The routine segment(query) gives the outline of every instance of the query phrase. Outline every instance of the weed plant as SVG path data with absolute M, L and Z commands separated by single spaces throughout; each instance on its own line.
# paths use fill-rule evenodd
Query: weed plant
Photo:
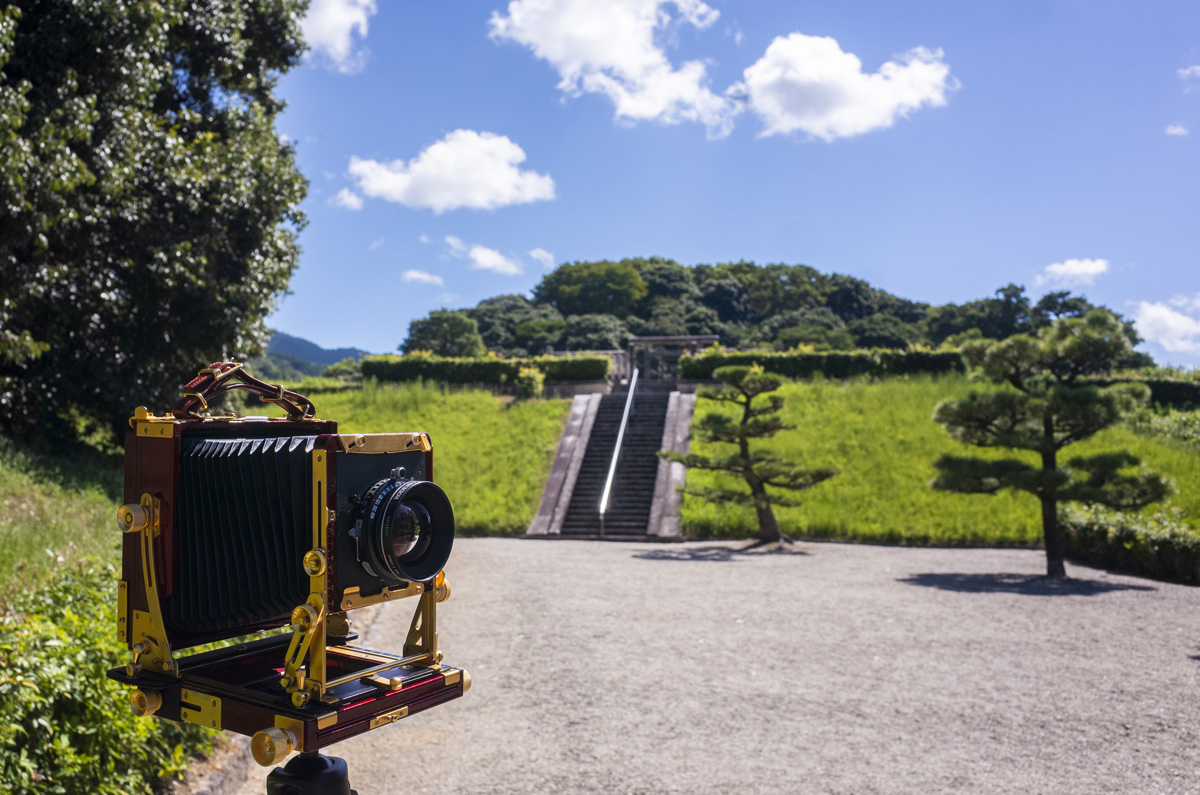
M 917 376 L 879 381 L 860 380 L 839 382 L 818 380 L 787 385 L 780 391 L 786 401 L 783 420 L 798 427 L 763 445 L 766 449 L 809 467 L 837 468 L 839 476 L 806 493 L 802 507 L 780 509 L 779 520 L 784 532 L 802 537 L 907 544 L 962 545 L 1039 545 L 1041 538 L 1039 504 L 1030 495 L 1006 493 L 987 498 L 931 491 L 926 485 L 936 475 L 932 463 L 942 453 L 962 454 L 966 448 L 947 435 L 931 418 L 935 405 L 943 399 L 963 398 L 970 389 L 988 388 L 957 376 Z M 1150 512 L 1176 507 L 1193 527 L 1200 525 L 1200 458 L 1186 446 L 1139 434 L 1121 425 L 1071 449 L 1074 455 L 1091 455 L 1125 449 L 1174 481 L 1179 493 Z M 683 530 L 694 537 L 752 537 L 755 533 L 753 512 L 726 506 L 715 506 L 685 497 L 683 505 Z M 729 485 L 720 474 L 689 471 L 688 486 Z M 1014 451 L 971 451 L 986 456 L 1011 457 Z M 702 443 L 692 442 L 696 453 L 710 453 Z

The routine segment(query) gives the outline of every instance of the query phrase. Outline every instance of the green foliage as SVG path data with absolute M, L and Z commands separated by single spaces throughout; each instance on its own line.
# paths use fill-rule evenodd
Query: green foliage
M 0 618 L 0 791 L 15 793 L 92 793 L 114 795 L 157 792 L 162 782 L 182 775 L 192 757 L 209 752 L 218 733 L 188 724 L 134 717 L 129 708 L 129 688 L 105 678 L 108 669 L 128 662 L 129 652 L 115 637 L 116 583 L 120 575 L 113 567 L 88 564 L 61 571 L 39 588 L 23 592 Z
M 564 316 L 595 314 L 611 315 L 621 318 L 628 317 L 647 294 L 647 286 L 636 268 L 628 262 L 599 261 L 567 263 L 548 273 L 534 289 L 535 301 L 553 307 Z
M 680 360 L 680 378 L 691 380 L 711 380 L 716 369 L 724 366 L 758 364 L 768 371 L 793 379 L 802 379 L 823 376 L 827 378 L 849 378 L 862 375 L 878 377 L 899 375 L 961 373 L 966 371 L 961 355 L 954 351 L 893 351 L 889 350 L 838 352 L 793 351 L 775 352 L 727 352 L 719 348 L 709 348 L 695 355 L 685 354 Z
M 306 191 L 291 145 L 281 140 L 273 124 L 282 106 L 273 93 L 279 75 L 298 63 L 302 50 L 297 21 L 302 1 L 195 3 L 178 0 L 96 0 L 84 3 L 30 0 L 0 12 L 0 155 L 0 328 L 0 424 L 6 432 L 28 438 L 68 435 L 79 420 L 121 433 L 132 405 L 166 405 L 199 364 L 256 352 L 265 334 L 262 321 L 285 290 L 297 261 L 296 233 L 305 220 L 297 208 Z
M 559 346 L 561 339 L 564 317 L 552 306 L 534 303 L 522 295 L 502 295 L 481 301 L 475 308 L 463 311 L 478 323 L 480 333 L 489 351 L 508 357 L 541 353 L 547 345 Z
M 1200 452 L 1200 411 L 1181 411 L 1169 409 L 1164 412 L 1144 408 L 1134 413 L 1127 421 L 1128 425 L 1140 434 L 1155 436 L 1185 444 Z
M 352 358 L 346 358 L 325 368 L 321 374 L 323 378 L 336 380 L 347 384 L 360 385 L 363 377 L 359 361 Z
M 802 504 L 796 500 L 781 496 L 772 490 L 802 491 L 833 477 L 837 473 L 830 469 L 808 470 L 764 450 L 751 450 L 750 441 L 773 438 L 779 431 L 795 429 L 781 420 L 779 413 L 784 408 L 784 398 L 772 394 L 784 384 L 783 379 L 758 367 L 726 366 L 713 373 L 722 384 L 718 387 L 703 387 L 696 392 L 698 397 L 740 409 L 740 419 L 717 411 L 705 414 L 694 425 L 697 439 L 708 444 L 719 443 L 737 445 L 737 452 L 720 456 L 692 453 L 684 454 L 660 451 L 661 457 L 682 463 L 690 469 L 729 473 L 743 480 L 745 488 L 730 488 L 710 485 L 685 488 L 684 493 L 708 502 L 753 507 L 756 512 L 760 537 L 768 541 L 779 541 L 784 537 L 773 511 L 773 505 L 794 507 Z M 754 399 L 765 395 L 765 405 L 754 406 Z
M 521 359 L 505 359 L 490 356 L 476 359 L 441 357 L 424 354 L 414 354 L 402 357 L 388 355 L 367 357 L 362 360 L 361 367 L 364 378 L 387 382 L 397 382 L 421 380 L 451 384 L 498 384 L 515 382 L 521 367 L 533 367 L 545 374 L 546 380 L 553 382 L 582 381 L 601 381 L 607 379 L 612 361 L 606 356 L 544 356 Z
M 571 315 L 567 318 L 563 332 L 565 349 L 582 351 L 587 350 L 618 350 L 624 348 L 629 335 L 625 326 L 616 316 L 604 314 Z
M 401 347 L 404 353 L 409 354 L 419 351 L 427 351 L 437 356 L 471 358 L 483 356 L 486 349 L 476 321 L 462 312 L 442 309 L 431 311 L 427 317 L 415 319 L 410 323 L 407 337 Z
M 1178 512 L 1159 512 L 1148 516 L 1117 514 L 1099 507 L 1069 509 L 1060 516 L 1067 556 L 1086 564 L 1155 579 L 1200 586 L 1200 532 L 1183 521 Z
M 1037 453 L 1036 465 L 1015 458 L 998 461 L 943 455 L 934 463 L 940 474 L 929 484 L 934 489 L 971 494 L 993 494 L 1003 489 L 1021 490 L 1040 499 L 1049 576 L 1064 575 L 1062 547 L 1056 520 L 1058 503 L 1070 501 L 1104 505 L 1118 510 L 1136 510 L 1164 498 L 1171 491 L 1166 481 L 1155 473 L 1139 470 L 1140 460 L 1125 452 L 1070 459 L 1064 467 L 1057 459 L 1058 452 L 1109 427 L 1147 401 L 1150 390 L 1143 385 L 1126 383 L 1101 388 L 1079 380 L 1086 376 L 1107 373 L 1129 349 L 1129 341 L 1118 318 L 1097 309 L 1083 318 L 1061 318 L 1035 336 L 1015 335 L 1000 343 L 972 343 L 964 348 L 964 356 L 992 382 L 1007 387 L 999 391 L 971 393 L 966 400 L 945 400 L 934 410 L 934 420 L 961 442 L 981 448 L 1002 448 Z
M 1107 386 L 1119 383 L 1131 382 L 1141 384 L 1149 389 L 1149 404 L 1158 406 L 1177 409 L 1200 409 L 1200 382 L 1193 380 L 1184 380 L 1172 378 L 1160 378 L 1146 377 L 1132 374 L 1127 378 L 1089 379 L 1089 382 L 1099 386 Z
M 938 474 L 932 463 L 942 454 L 962 455 L 962 446 L 928 418 L 934 406 L 942 400 L 965 400 L 970 392 L 998 388 L 956 375 L 841 381 L 815 380 L 784 385 L 778 393 L 787 400 L 781 416 L 785 423 L 803 428 L 803 432 L 781 434 L 760 444 L 770 453 L 817 468 L 837 469 L 839 476 L 806 493 L 804 506 L 777 510 L 782 530 L 792 536 L 918 545 L 1041 545 L 1041 530 L 1037 499 L 1024 492 L 1003 491 L 987 499 L 928 489 L 926 484 Z M 1166 511 L 1178 511 L 1184 522 L 1200 529 L 1200 458 L 1193 447 L 1142 434 L 1118 424 L 1071 448 L 1073 455 L 1090 456 L 1129 452 L 1171 477 L 1179 491 L 1163 504 Z M 758 533 L 754 517 L 736 506 L 721 506 L 685 496 L 682 516 L 684 532 L 693 537 L 752 537 Z M 741 482 L 725 473 L 688 470 L 688 487 L 735 488 Z M 981 447 L 973 456 L 987 460 L 1014 458 L 1031 465 L 1039 461 L 1036 454 Z M 704 442 L 695 433 L 691 452 L 719 456 L 724 446 Z M 1152 507 L 1128 514 L 1138 521 L 1156 509 Z M 732 409 L 722 412 L 735 419 Z
M 517 396 L 519 400 L 527 400 L 541 398 L 544 392 L 545 375 L 541 370 L 531 367 L 521 367 L 518 373 L 517 382 Z

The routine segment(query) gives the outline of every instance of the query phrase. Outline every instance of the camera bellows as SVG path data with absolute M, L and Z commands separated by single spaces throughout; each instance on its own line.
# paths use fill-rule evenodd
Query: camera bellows
M 262 439 L 185 438 L 181 440 L 179 477 L 179 505 L 175 513 L 178 568 L 175 593 L 165 601 L 164 620 L 169 632 L 197 638 L 214 639 L 287 623 L 291 610 L 306 599 L 310 584 L 301 564 L 312 534 L 312 457 L 316 436 L 291 436 Z

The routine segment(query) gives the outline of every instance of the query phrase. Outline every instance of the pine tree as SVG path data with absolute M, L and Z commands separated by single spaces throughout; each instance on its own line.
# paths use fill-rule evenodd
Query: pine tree
M 714 371 L 713 376 L 723 384 L 718 387 L 703 387 L 697 390 L 698 397 L 741 407 L 740 419 L 716 412 L 706 414 L 698 423 L 696 431 L 702 441 L 737 445 L 737 451 L 727 456 L 708 456 L 660 451 L 660 456 L 692 468 L 728 472 L 744 479 L 749 491 L 729 488 L 687 488 L 684 493 L 715 503 L 753 506 L 757 515 L 761 539 L 752 546 L 793 541 L 779 527 L 772 506 L 797 506 L 801 502 L 770 492 L 768 488 L 795 491 L 807 489 L 835 475 L 835 471 L 827 469 L 807 470 L 762 450 L 750 450 L 751 440 L 771 438 L 781 431 L 795 428 L 784 423 L 779 414 L 784 404 L 782 396 L 766 394 L 778 389 L 785 380 L 780 376 L 764 372 L 760 366 L 726 366 Z M 754 405 L 755 399 L 765 395 L 767 403 Z
M 995 344 L 979 343 L 964 348 L 968 361 L 993 382 L 1005 386 L 996 392 L 972 392 L 966 400 L 941 402 L 932 417 L 954 437 L 970 445 L 1028 451 L 1040 457 L 1036 464 L 1020 459 L 987 460 L 945 454 L 934 463 L 939 473 L 930 487 L 958 493 L 993 494 L 1005 488 L 1030 493 L 1040 500 L 1048 576 L 1065 576 L 1064 552 L 1057 519 L 1058 503 L 1068 501 L 1098 504 L 1118 510 L 1135 510 L 1166 497 L 1171 488 L 1159 474 L 1137 469 L 1141 461 L 1126 452 L 1073 458 L 1061 465 L 1058 456 L 1062 449 L 1116 423 L 1131 410 L 1148 402 L 1149 390 L 1144 384 L 1126 383 L 1104 387 L 1087 381 L 1084 376 L 1106 373 L 1131 350 L 1123 325 L 1110 313 L 1097 310 L 1082 318 L 1060 319 L 1034 336 L 1017 335 Z

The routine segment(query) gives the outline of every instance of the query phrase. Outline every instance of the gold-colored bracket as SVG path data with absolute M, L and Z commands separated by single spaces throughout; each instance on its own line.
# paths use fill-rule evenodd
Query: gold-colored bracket
M 340 434 L 336 437 L 342 453 L 363 453 L 370 454 L 395 453 L 417 451 L 428 452 L 433 449 L 427 433 L 416 433 Z
M 369 725 L 371 729 L 390 724 L 402 719 L 408 715 L 408 707 L 406 706 L 393 711 L 372 718 Z
M 341 610 L 363 607 L 388 601 L 392 601 L 423 593 L 424 589 L 423 583 L 410 583 L 402 589 L 393 590 L 385 587 L 378 594 L 368 595 L 362 595 L 358 586 L 347 587 L 343 592 L 340 606 Z
M 429 590 L 422 594 L 412 620 L 403 650 L 406 659 L 418 655 L 421 660 L 430 664 L 435 664 L 441 662 L 442 656 L 439 650 L 436 626 L 436 590 Z
M 222 727 L 221 720 L 221 698 L 189 689 L 182 689 L 180 693 L 180 720 L 209 728 L 218 729 Z
M 324 694 L 325 685 L 323 675 L 321 680 L 310 683 L 305 672 L 300 670 L 306 653 L 310 653 L 314 642 L 319 637 L 321 644 L 322 675 L 324 671 L 324 622 L 326 611 L 324 600 L 320 594 L 310 594 L 306 603 L 294 609 L 292 615 L 292 624 L 295 629 L 285 657 L 285 669 L 281 684 L 292 696 L 293 705 L 304 706 L 308 701 L 311 691 L 319 697 Z M 310 656 L 310 666 L 308 670 L 312 672 Z
M 146 492 L 137 504 L 122 505 L 118 510 L 118 526 L 124 533 L 138 533 L 144 587 L 148 611 L 131 610 L 133 661 L 125 667 L 131 677 L 144 669 L 180 677 L 180 673 L 167 638 L 158 594 L 153 539 L 159 535 L 161 502 Z M 128 588 L 121 582 L 118 589 L 118 607 L 122 610 L 128 606 Z

